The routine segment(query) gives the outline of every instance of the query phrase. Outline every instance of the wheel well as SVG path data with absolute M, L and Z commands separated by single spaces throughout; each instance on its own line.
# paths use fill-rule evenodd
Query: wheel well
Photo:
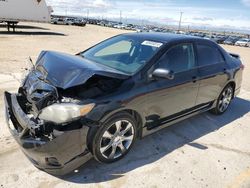
M 236 85 L 234 81 L 229 82 L 226 86 L 231 85 L 233 88 L 233 97 L 234 99 L 234 94 Z
M 133 110 L 132 110 L 126 109 L 128 110 L 124 110 L 117 112 L 111 116 L 111 117 L 117 114 L 124 112 L 129 114 L 132 115 L 137 123 L 136 125 L 138 126 L 137 134 L 137 138 L 141 138 L 142 136 L 143 121 L 139 113 Z M 97 126 L 90 128 L 88 133 L 87 136 L 87 146 L 90 151 L 91 153 L 92 151 L 92 144 L 93 138 L 96 133 L 98 130 L 98 126 Z
M 127 109 L 129 110 L 124 110 L 117 113 L 124 112 L 126 112 L 133 116 L 137 123 L 138 128 L 137 137 L 140 138 L 142 137 L 142 134 L 143 122 L 142 118 L 139 113 L 133 110 Z

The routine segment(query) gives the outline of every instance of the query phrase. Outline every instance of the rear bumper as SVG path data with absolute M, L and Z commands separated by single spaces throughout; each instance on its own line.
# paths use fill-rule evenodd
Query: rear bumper
M 57 131 L 53 138 L 49 138 L 44 136 L 38 137 L 32 136 L 35 131 L 43 125 L 37 125 L 35 121 L 34 121 L 26 115 L 20 106 L 17 99 L 16 95 L 5 92 L 4 96 L 5 100 L 6 118 L 8 127 L 11 133 L 15 139 L 21 147 L 23 152 L 34 165 L 38 168 L 52 174 L 57 175 L 62 175 L 66 174 L 70 172 L 89 160 L 92 156 L 87 148 L 87 135 L 89 128 L 88 126 L 83 126 L 79 129 L 66 131 Z

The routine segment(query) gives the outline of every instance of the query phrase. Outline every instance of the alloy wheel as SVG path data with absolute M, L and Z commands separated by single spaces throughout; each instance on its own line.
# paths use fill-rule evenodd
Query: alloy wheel
M 232 87 L 229 87 L 225 89 L 222 94 L 219 100 L 218 108 L 220 112 L 222 112 L 226 111 L 226 110 L 228 107 L 231 101 L 233 93 L 233 91 Z
M 132 125 L 132 123 L 126 120 L 119 120 L 112 124 L 103 134 L 101 140 L 100 147 L 100 151 L 103 157 L 107 159 L 115 159 L 123 155 L 130 147 L 133 141 L 134 137 L 134 128 Z

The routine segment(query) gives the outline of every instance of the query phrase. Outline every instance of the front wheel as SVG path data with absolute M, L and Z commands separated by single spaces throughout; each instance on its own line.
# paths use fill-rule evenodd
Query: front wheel
M 101 162 L 107 163 L 111 163 L 116 161 L 120 159 L 126 155 L 129 151 L 134 143 L 137 135 L 136 121 L 134 119 L 130 114 L 126 113 L 121 113 L 116 115 L 107 121 L 97 132 L 94 139 L 92 146 L 93 156 L 94 154 L 95 159 Z
M 216 106 L 215 108 L 211 110 L 211 112 L 217 115 L 223 114 L 228 108 L 230 104 L 233 97 L 234 90 L 232 86 L 230 85 L 229 85 L 225 87 L 221 93 L 217 101 Z

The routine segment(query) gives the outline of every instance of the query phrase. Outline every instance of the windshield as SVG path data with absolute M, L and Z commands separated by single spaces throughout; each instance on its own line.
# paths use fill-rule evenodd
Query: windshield
M 107 40 L 88 50 L 80 55 L 88 59 L 100 64 L 110 67 L 128 74 L 133 74 L 137 72 L 141 68 L 154 56 L 163 44 L 159 42 L 147 40 L 143 40 L 137 37 L 129 36 L 118 36 Z

